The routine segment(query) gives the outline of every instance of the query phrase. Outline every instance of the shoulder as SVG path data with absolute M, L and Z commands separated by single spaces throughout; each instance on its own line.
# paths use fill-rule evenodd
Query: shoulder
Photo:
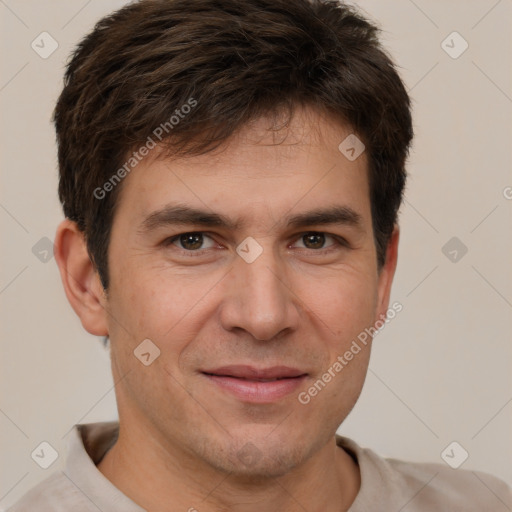
M 437 509 L 441 506 L 448 507 L 453 511 L 475 512 L 484 510 L 503 511 L 512 510 L 512 490 L 505 482 L 494 476 L 483 472 L 459 469 L 453 469 L 445 465 L 436 463 L 420 463 L 408 462 L 395 459 L 385 459 L 390 471 L 394 474 L 401 489 L 408 489 L 411 495 L 410 510 L 432 510 Z M 418 509 L 414 508 L 414 502 L 418 503 Z
M 483 510 L 491 510 L 496 512 L 512 510 L 512 489 L 500 479 L 484 472 L 456 469 L 440 463 L 420 463 L 382 457 L 368 448 L 362 448 L 350 439 L 337 436 L 337 444 L 357 458 L 361 473 L 361 489 L 350 511 L 355 512 L 373 507 L 384 502 L 386 510 L 395 508 L 409 512 L 422 512 L 434 510 L 449 510 L 453 512 L 479 512 Z
M 5 512 L 68 512 L 72 510 L 75 512 L 87 512 L 98 509 L 91 508 L 91 504 L 84 495 L 66 476 L 63 472 L 59 472 L 50 476 L 31 489 L 21 497 L 22 498 Z

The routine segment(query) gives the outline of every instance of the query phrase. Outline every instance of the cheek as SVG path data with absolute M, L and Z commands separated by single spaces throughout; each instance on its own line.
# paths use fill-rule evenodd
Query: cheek
M 376 284 L 370 279 L 365 278 L 362 274 L 355 272 L 340 273 L 325 276 L 320 279 L 316 278 L 311 280 L 314 285 L 304 285 L 297 295 L 304 298 L 303 303 L 305 308 L 310 310 L 313 318 L 316 316 L 318 321 L 328 333 L 328 339 L 332 340 L 332 348 L 342 349 L 344 345 L 373 323 L 377 301 L 377 293 Z
M 163 340 L 168 338 L 173 331 L 181 329 L 187 316 L 194 313 L 204 294 L 208 283 L 198 285 L 185 277 L 171 274 L 168 269 L 154 269 L 141 267 L 134 269 L 124 269 L 111 281 L 116 284 L 112 294 L 116 301 L 111 304 L 113 316 L 122 319 L 128 331 L 138 338 L 148 338 L 156 340 Z

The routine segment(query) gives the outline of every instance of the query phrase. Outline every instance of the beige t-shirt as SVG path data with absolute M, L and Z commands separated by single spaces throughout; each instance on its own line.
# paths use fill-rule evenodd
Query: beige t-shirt
M 336 436 L 337 444 L 342 447 L 357 460 L 361 474 L 361 488 L 349 512 L 423 512 L 427 511 L 468 512 L 501 512 L 512 511 L 512 489 L 499 479 L 484 473 L 451 468 L 447 465 L 428 463 L 414 463 L 382 458 L 371 450 L 362 448 L 347 437 Z M 54 474 L 32 489 L 7 512 L 145 512 L 119 490 L 95 466 L 115 442 L 118 434 L 118 422 L 77 425 L 70 434 L 71 438 L 65 470 Z

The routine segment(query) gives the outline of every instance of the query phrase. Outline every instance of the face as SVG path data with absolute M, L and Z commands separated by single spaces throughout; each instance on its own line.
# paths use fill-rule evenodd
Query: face
M 340 368 L 334 364 L 347 352 L 358 335 L 377 320 L 387 307 L 392 270 L 377 271 L 365 154 L 350 162 L 337 148 L 351 131 L 311 111 L 299 110 L 287 132 L 270 135 L 268 119 L 260 119 L 237 134 L 221 151 L 187 159 L 154 158 L 138 165 L 125 179 L 112 229 L 109 256 L 110 288 L 106 305 L 115 380 L 122 379 L 116 389 L 121 423 L 136 425 L 167 449 L 203 462 L 216 469 L 243 474 L 277 476 L 285 473 L 325 445 L 351 410 L 361 391 L 368 365 L 370 342 Z M 146 366 L 133 354 L 144 339 L 144 349 Z M 194 217 L 192 209 L 205 212 Z M 161 354 L 153 361 L 157 346 Z

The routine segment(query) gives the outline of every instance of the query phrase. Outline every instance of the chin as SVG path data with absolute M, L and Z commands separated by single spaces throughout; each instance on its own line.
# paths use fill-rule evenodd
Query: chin
M 227 436 L 222 440 L 210 440 L 202 445 L 199 455 L 203 460 L 218 471 L 225 473 L 230 473 L 230 477 L 236 478 L 242 483 L 256 483 L 263 480 L 283 476 L 302 463 L 314 451 L 314 447 L 303 443 L 294 442 L 291 436 L 277 437 L 254 436 Z M 251 437 L 255 441 L 250 441 Z

